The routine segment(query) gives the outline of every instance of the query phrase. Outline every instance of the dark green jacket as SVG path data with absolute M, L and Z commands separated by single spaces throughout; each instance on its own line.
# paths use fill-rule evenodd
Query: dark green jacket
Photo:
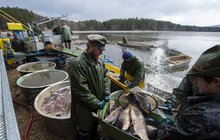
M 136 56 L 133 56 L 129 62 L 127 62 L 123 61 L 121 66 L 120 73 L 122 75 L 124 75 L 126 71 L 129 75 L 130 75 L 134 77 L 134 79 L 135 80 L 131 81 L 131 83 L 133 87 L 138 85 L 138 83 L 142 80 L 143 82 L 145 77 L 144 62 L 141 60 L 142 59 Z
M 175 123 L 172 126 L 168 124 L 163 124 L 158 127 L 158 133 L 159 139 L 176 140 L 216 140 L 220 138 L 220 93 L 208 93 L 210 94 L 205 94 L 207 95 L 202 94 L 185 98 L 183 101 L 176 117 Z
M 194 84 L 191 82 L 193 82 L 191 77 L 187 76 L 185 76 L 178 87 L 179 88 L 174 88 L 173 91 L 173 95 L 172 95 L 169 97 L 168 97 L 167 101 L 173 103 L 171 104 L 175 107 L 181 103 L 181 102 L 185 97 L 194 96 L 199 93 L 199 91 L 198 87 Z
M 26 47 L 25 46 L 25 42 L 21 39 L 15 39 L 15 38 L 11 40 L 11 44 L 14 51 L 17 52 L 23 52 L 27 51 Z
M 92 59 L 85 51 L 82 55 L 76 58 L 71 60 L 68 64 L 68 70 L 70 77 L 71 86 L 72 100 L 71 117 L 77 124 L 80 129 L 84 131 L 89 131 L 95 121 L 95 117 L 92 117 L 91 112 L 95 112 L 96 113 L 98 105 L 101 100 L 103 100 L 103 95 L 106 94 L 110 94 L 110 81 L 106 74 L 107 73 L 107 69 L 105 67 L 104 63 L 100 61 L 97 62 Z
M 72 32 L 69 26 L 65 25 L 62 27 L 62 34 L 61 38 L 62 42 L 71 41 L 71 38 Z

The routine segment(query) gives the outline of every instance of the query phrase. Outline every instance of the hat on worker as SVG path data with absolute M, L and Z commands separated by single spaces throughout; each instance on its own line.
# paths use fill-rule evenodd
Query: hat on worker
M 126 62 L 128 60 L 133 56 L 131 52 L 127 51 L 125 51 L 122 56 L 122 57 Z
M 108 42 L 106 38 L 105 37 L 98 34 L 91 34 L 87 36 L 87 39 L 96 47 L 100 50 L 105 50 L 105 46 Z
M 216 45 L 203 52 L 187 74 L 187 75 L 198 76 L 212 77 L 216 77 L 220 76 L 220 62 L 219 64 L 220 58 L 220 45 Z

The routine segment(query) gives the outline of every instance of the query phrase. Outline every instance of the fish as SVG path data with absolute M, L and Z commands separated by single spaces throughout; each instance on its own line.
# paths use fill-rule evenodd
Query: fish
M 115 100 L 110 100 L 110 104 L 109 109 L 110 112 L 117 108 L 117 104 L 116 104 Z
M 149 138 L 154 139 L 156 137 L 157 133 L 157 128 L 153 126 L 149 125 L 146 125 L 148 136 Z
M 152 110 L 151 105 L 151 103 L 149 99 L 148 100 L 148 96 L 145 95 L 147 94 L 141 93 L 136 93 L 134 94 L 136 99 L 137 100 L 139 105 L 144 112 L 150 114 Z
M 117 120 L 119 115 L 123 109 L 120 105 L 119 107 L 118 107 L 109 114 L 104 120 L 104 121 L 113 125 L 114 125 Z
M 131 116 L 131 120 L 134 128 L 135 134 L 141 138 L 143 140 L 149 140 L 148 136 L 147 131 L 145 120 L 145 119 L 142 113 L 138 108 L 136 105 L 132 105 L 130 112 Z
M 126 93 L 124 93 L 120 95 L 118 100 L 120 105 L 124 108 L 126 108 L 129 104 L 130 100 L 129 102 L 128 97 L 130 93 L 124 92 Z
M 131 105 L 137 105 L 138 103 L 137 99 L 135 97 L 134 93 L 129 93 L 129 95 L 128 93 L 126 97 Z
M 125 111 L 124 109 L 120 115 L 119 115 L 116 126 L 120 129 L 124 131 L 125 131 L 129 128 L 130 124 L 130 119 L 131 121 L 130 116 L 130 111 L 131 107 L 129 104 L 125 109 Z

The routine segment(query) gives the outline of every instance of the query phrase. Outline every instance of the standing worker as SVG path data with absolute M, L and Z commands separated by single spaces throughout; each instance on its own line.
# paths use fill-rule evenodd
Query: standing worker
M 32 26 L 31 27 L 33 31 L 34 36 L 37 36 L 39 38 L 37 39 L 42 39 L 42 35 L 43 37 L 44 35 L 38 26 L 36 22 L 33 22 Z
M 9 40 L 11 41 L 12 49 L 16 52 L 26 52 L 27 50 L 26 45 L 23 39 L 18 38 L 18 35 L 15 33 L 13 33 L 13 39 Z
M 193 77 L 193 84 L 198 87 L 199 91 L 195 96 L 189 96 L 183 99 L 179 110 L 176 116 L 175 122 L 172 123 L 169 121 L 162 124 L 158 127 L 158 133 L 159 139 L 188 139 L 197 140 L 204 139 L 202 140 L 208 139 L 206 140 L 215 139 L 219 139 L 220 135 L 220 75 L 220 65 L 219 61 L 220 57 L 220 45 L 215 45 L 201 54 L 201 55 L 191 69 L 186 75 Z
M 70 28 L 70 27 L 65 24 L 64 25 L 62 28 L 62 37 L 61 38 L 62 42 L 66 43 L 65 44 L 65 47 L 71 49 L 71 35 L 73 34 Z
M 123 44 L 127 44 L 128 42 L 128 40 L 126 36 L 123 36 L 123 40 L 122 38 Z
M 138 86 L 139 82 L 144 82 L 145 76 L 144 64 L 143 60 L 139 57 L 137 56 L 133 56 L 131 52 L 127 51 L 125 51 L 122 56 L 123 60 L 124 60 L 121 65 L 120 74 L 120 76 L 119 77 L 121 82 L 125 82 L 126 81 L 125 77 L 125 73 L 126 73 L 134 77 L 134 79 L 128 84 L 128 88 L 132 88 L 136 86 Z
M 105 46 L 107 42 L 106 38 L 98 34 L 92 34 L 87 36 L 88 42 L 86 51 L 76 58 L 71 59 L 68 64 L 68 71 L 70 76 L 71 88 L 72 97 L 71 114 L 71 118 L 77 127 L 77 135 L 78 139 L 83 140 L 91 140 L 97 138 L 97 133 L 98 119 L 92 116 L 91 112 L 97 112 L 98 109 L 103 109 L 105 104 L 109 100 L 110 88 L 110 81 L 107 75 L 107 70 L 104 63 L 100 60 L 99 56 L 102 54 L 105 49 Z

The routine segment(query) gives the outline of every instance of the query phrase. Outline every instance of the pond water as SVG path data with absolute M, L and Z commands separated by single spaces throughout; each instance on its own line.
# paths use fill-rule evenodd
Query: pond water
M 82 32 L 78 31 L 80 32 L 75 32 L 75 35 L 78 35 L 79 39 L 84 42 L 88 34 L 96 33 L 100 34 L 104 36 L 108 39 L 109 43 L 106 47 L 106 51 L 103 52 L 102 58 L 106 57 L 114 61 L 114 65 L 119 67 L 122 62 L 122 51 L 123 47 L 116 44 L 118 41 L 122 41 L 122 37 L 125 36 L 127 37 L 129 41 L 147 44 L 150 44 L 156 46 L 163 45 L 164 41 L 168 41 L 168 48 L 175 49 L 188 55 L 192 57 L 192 60 L 189 65 L 188 69 L 182 71 L 171 73 L 167 73 L 172 77 L 176 76 L 176 79 L 181 79 L 177 81 L 179 81 L 184 77 L 186 73 L 189 69 L 196 61 L 201 54 L 203 52 L 209 48 L 217 44 L 220 44 L 220 33 L 216 32 L 184 32 L 162 31 L 127 31 L 129 32 L 123 31 L 86 31 Z M 130 51 L 135 55 L 141 57 L 145 63 L 150 61 L 154 60 L 151 64 L 152 68 L 152 72 L 155 72 L 154 65 L 163 61 L 163 54 L 160 50 L 156 51 L 147 51 L 140 50 L 128 48 L 126 49 Z M 156 78 L 152 83 L 156 82 L 163 87 L 167 87 L 174 88 L 178 86 L 180 82 L 172 83 L 166 80 L 164 83 L 160 82 L 165 80 Z M 76 45 L 76 47 L 86 48 L 86 44 L 81 45 Z M 148 73 L 145 77 L 147 78 Z M 144 88 L 147 90 L 147 87 Z M 152 53 L 153 52 L 153 56 Z
M 113 32 L 103 31 L 99 32 L 93 31 L 95 32 L 89 32 L 89 34 L 91 33 L 97 33 L 101 34 L 107 38 L 107 39 L 111 42 L 107 45 L 106 50 L 103 54 L 103 56 L 105 55 L 111 59 L 113 60 L 115 65 L 120 66 L 120 65 L 122 61 L 121 54 L 122 56 L 122 47 L 118 45 L 117 44 L 116 42 L 122 40 L 122 36 L 125 35 L 128 39 L 130 41 L 138 42 L 155 45 L 156 46 L 162 45 L 164 41 L 168 40 L 168 47 L 182 52 L 192 57 L 192 60 L 189 65 L 189 69 L 192 66 L 201 54 L 202 52 L 211 47 L 217 44 L 220 44 L 220 33 L 216 32 L 184 32 L 162 31 L 133 31 L 125 32 L 127 31 L 122 32 L 118 31 Z M 149 53 L 152 53 L 151 52 L 132 49 L 127 49 L 130 51 L 142 58 L 145 62 L 149 61 Z M 171 74 L 177 76 L 182 78 L 188 70 L 188 69 L 181 72 Z M 86 35 L 88 35 L 88 33 L 83 32 L 85 33 L 79 33 L 79 38 L 83 40 L 85 40 Z

